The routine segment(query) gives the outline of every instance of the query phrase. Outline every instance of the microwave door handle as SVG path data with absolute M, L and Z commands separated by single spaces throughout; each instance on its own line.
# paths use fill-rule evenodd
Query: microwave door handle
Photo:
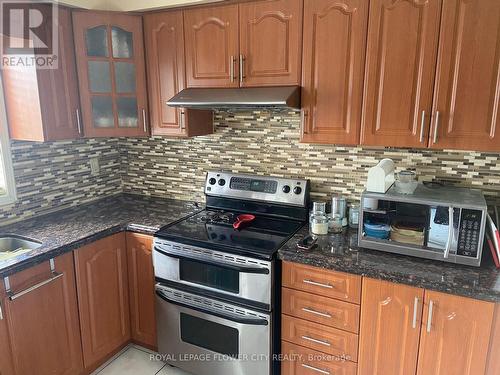
M 444 259 L 448 259 L 452 245 L 454 232 L 454 209 L 451 205 L 449 208 L 449 226 L 448 237 L 444 254 Z
M 249 325 L 268 325 L 268 320 L 261 318 L 253 318 L 241 317 L 233 315 L 229 315 L 219 311 L 205 309 L 197 306 L 194 306 L 173 300 L 167 297 L 160 291 L 156 289 L 156 295 L 163 300 L 171 304 L 189 309 L 205 314 L 218 317 L 224 319 L 228 320 L 232 322 L 237 323 Z
M 167 251 L 162 250 L 155 246 L 154 250 L 166 256 L 178 259 L 183 259 L 193 261 L 197 261 L 205 264 L 212 265 L 229 269 L 242 273 L 265 274 L 269 274 L 269 269 L 261 267 L 251 267 L 241 266 L 233 264 L 222 262 L 215 261 L 207 258 L 197 257 L 187 257 L 179 254 L 166 252 Z

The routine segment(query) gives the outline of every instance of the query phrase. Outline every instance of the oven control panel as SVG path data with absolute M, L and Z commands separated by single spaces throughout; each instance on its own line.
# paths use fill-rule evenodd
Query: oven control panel
M 218 172 L 208 172 L 205 187 L 205 194 L 212 196 L 217 196 L 230 198 L 254 200 L 265 201 L 272 203 L 278 203 L 294 205 L 303 207 L 307 207 L 309 196 L 309 180 L 291 179 L 247 175 Z
M 465 256 L 469 257 L 476 258 L 478 254 L 478 250 L 480 246 L 480 241 L 483 241 L 481 234 L 483 212 L 478 210 L 462 209 L 461 216 L 457 249 L 457 255 Z

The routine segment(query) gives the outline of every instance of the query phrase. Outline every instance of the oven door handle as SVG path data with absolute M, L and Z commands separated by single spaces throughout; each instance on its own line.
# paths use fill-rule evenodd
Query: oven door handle
M 176 301 L 170 299 L 158 290 L 156 290 L 156 295 L 165 301 L 171 304 L 186 308 L 206 314 L 224 319 L 237 323 L 248 325 L 268 325 L 268 321 L 266 319 L 252 318 L 239 317 L 232 315 L 228 315 L 221 312 L 204 309 L 199 307 L 186 304 Z
M 162 250 L 155 246 L 154 250 L 166 256 L 172 257 L 178 259 L 182 259 L 201 262 L 210 265 L 218 266 L 237 271 L 241 273 L 266 274 L 270 274 L 269 269 L 261 267 L 247 267 L 219 262 L 204 258 L 198 257 L 189 257 L 174 253 L 170 253 Z

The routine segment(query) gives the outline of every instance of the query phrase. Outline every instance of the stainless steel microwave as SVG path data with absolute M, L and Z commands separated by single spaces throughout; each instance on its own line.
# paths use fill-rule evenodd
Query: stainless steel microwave
M 393 187 L 384 194 L 365 192 L 361 196 L 360 215 L 360 224 L 358 241 L 359 247 L 454 263 L 475 266 L 480 266 L 481 262 L 487 216 L 487 204 L 481 191 L 472 189 L 419 184 L 414 193 L 410 195 L 400 194 Z

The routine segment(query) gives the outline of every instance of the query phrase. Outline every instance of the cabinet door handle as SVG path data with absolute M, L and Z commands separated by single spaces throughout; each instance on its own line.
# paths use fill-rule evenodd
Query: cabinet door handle
M 185 114 L 184 110 L 181 110 L 180 113 L 180 127 L 183 131 L 185 128 Z
M 144 108 L 142 110 L 143 124 L 143 128 L 145 133 L 147 133 L 147 129 L 146 116 L 146 112 Z
M 325 370 L 315 367 L 305 364 L 301 364 L 301 366 L 305 368 L 325 375 L 330 375 L 331 373 L 329 371 Z
M 245 76 L 244 71 L 244 63 L 245 59 L 244 55 L 240 54 L 239 60 L 240 80 L 240 84 L 243 84 Z
M 81 135 L 83 134 L 81 120 L 80 116 L 80 112 L 78 108 L 76 108 L 76 114 L 77 126 L 79 135 Z
M 332 318 L 332 315 L 328 313 L 324 313 L 307 307 L 305 307 L 301 309 L 303 311 L 312 314 L 328 318 Z
M 434 131 L 433 143 L 436 144 L 438 139 L 438 134 L 439 122 L 440 112 L 438 111 L 436 111 L 436 117 Z
M 420 138 L 420 143 L 423 143 L 424 139 L 425 121 L 425 110 L 423 110 L 422 113 L 421 123 Z
M 414 302 L 413 317 L 412 324 L 412 328 L 415 329 L 417 328 L 417 316 L 418 312 L 419 298 L 417 297 L 415 297 Z
M 427 329 L 427 333 L 429 333 L 431 332 L 432 322 L 433 310 L 434 306 L 434 302 L 431 300 L 430 299 L 428 312 Z
M 20 292 L 13 294 L 9 293 L 9 298 L 12 302 L 13 301 L 31 292 L 60 278 L 65 275 L 63 274 L 65 273 L 60 273 L 54 272 L 52 276 L 48 279 L 34 285 Z
M 304 278 L 303 283 L 315 286 L 317 286 L 325 288 L 331 289 L 334 287 L 330 284 L 327 284 L 316 282 L 312 280 L 306 279 L 305 280 Z
M 235 72 L 234 65 L 236 60 L 234 56 L 230 56 L 230 82 L 233 83 L 235 79 Z
M 308 336 L 302 335 L 301 338 L 308 341 L 322 345 L 330 347 L 331 346 L 330 342 L 313 338 L 312 338 Z
M 1 300 L 0 303 L 0 321 L 4 319 L 2 307 Z

